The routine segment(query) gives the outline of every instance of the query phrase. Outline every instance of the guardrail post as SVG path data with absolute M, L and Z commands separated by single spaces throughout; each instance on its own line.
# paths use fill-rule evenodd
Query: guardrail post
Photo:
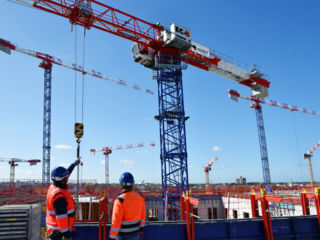
M 252 218 L 259 217 L 258 202 L 256 198 L 256 194 L 254 190 L 253 190 L 251 195 L 250 196 L 251 204 Z
M 190 225 L 191 224 L 190 217 L 190 207 L 189 209 L 190 205 L 189 198 L 187 197 L 185 197 L 185 202 L 186 218 L 186 222 L 187 236 L 187 240 L 192 240 Z
M 265 236 L 267 240 L 272 240 L 274 239 L 273 236 L 272 228 L 271 219 L 269 208 L 269 205 L 265 195 L 266 193 L 264 188 L 262 188 L 261 191 L 261 199 L 260 197 L 262 213 L 264 228 L 265 232 Z
M 181 196 L 180 201 L 180 220 L 185 220 L 185 214 L 184 216 L 185 208 L 184 196 Z
M 106 240 L 107 235 L 106 228 L 108 216 L 107 199 L 108 198 L 104 197 L 99 200 L 99 240 Z
M 303 189 L 301 193 L 301 202 L 303 215 L 310 215 L 309 202 L 308 197 L 307 199 L 307 194 L 305 193 L 307 193 L 305 189 Z
M 186 193 L 183 193 L 182 197 L 184 204 L 185 211 L 186 215 L 185 214 L 186 224 L 187 236 L 187 240 L 195 240 L 194 220 L 194 217 L 200 218 L 199 217 L 193 214 L 193 205 L 195 205 L 197 207 L 199 205 L 199 201 L 198 199 L 189 197 L 190 194 L 191 196 L 191 192 L 186 191 Z
M 314 197 L 316 208 L 318 220 L 319 227 L 320 229 L 320 205 L 319 192 L 319 188 L 317 187 L 315 187 L 315 193 Z

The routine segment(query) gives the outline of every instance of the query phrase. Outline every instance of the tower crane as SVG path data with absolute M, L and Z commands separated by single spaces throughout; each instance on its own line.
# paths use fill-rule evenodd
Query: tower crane
M 218 160 L 218 157 L 214 157 L 213 159 L 204 166 L 205 178 L 206 182 L 206 186 L 209 186 L 209 171 L 211 171 L 211 167 L 213 163 L 217 160 Z
M 169 30 L 159 23 L 153 24 L 107 5 L 101 1 L 93 0 L 36 0 L 15 0 L 21 3 L 68 19 L 71 24 L 83 26 L 85 30 L 95 28 L 135 42 L 131 48 L 134 61 L 154 70 L 153 78 L 157 80 L 158 86 L 158 96 L 159 114 L 155 118 L 159 121 L 160 129 L 160 151 L 162 182 L 163 204 L 168 200 L 168 206 L 179 209 L 179 200 L 182 192 L 188 190 L 188 170 L 185 125 L 186 120 L 184 108 L 182 81 L 182 71 L 189 64 L 199 68 L 219 75 L 251 88 L 255 97 L 267 97 L 270 82 L 266 80 L 257 68 L 245 69 L 232 59 L 212 50 L 207 47 L 192 40 L 190 30 L 172 22 Z M 167 192 L 167 188 L 174 189 Z
M 0 158 L 0 162 L 8 162 L 10 165 L 10 184 L 13 185 L 14 185 L 15 173 L 15 167 L 19 165 L 17 164 L 23 162 L 25 163 L 29 163 L 31 167 L 32 166 L 35 165 L 39 162 L 42 162 L 38 159 L 34 159 L 26 160 L 18 158 Z
M 256 112 L 257 125 L 258 129 L 258 134 L 260 146 L 260 151 L 262 163 L 262 168 L 264 183 L 269 185 L 271 182 L 269 165 L 267 149 L 265 131 L 263 117 L 261 104 L 265 104 L 285 109 L 292 111 L 296 111 L 300 112 L 319 116 L 320 114 L 319 112 L 314 111 L 299 107 L 292 105 L 282 103 L 275 101 L 257 97 L 253 96 L 241 95 L 237 91 L 229 89 L 228 94 L 230 99 L 237 102 L 239 98 L 255 102 L 251 106 L 251 108 L 254 108 Z
M 155 142 L 150 142 L 152 143 L 148 143 L 128 144 L 123 146 L 121 145 L 113 147 L 105 147 L 98 149 L 90 149 L 90 152 L 94 154 L 97 152 L 103 152 L 103 153 L 105 156 L 105 182 L 107 187 L 109 184 L 109 156 L 112 152 L 114 150 L 119 150 L 135 148 L 139 148 L 143 147 L 150 146 L 154 147 L 156 144 Z
M 85 69 L 83 66 L 72 63 L 69 63 L 48 54 L 35 51 L 34 50 L 26 49 L 20 47 L 0 38 L 0 50 L 8 54 L 11 54 L 11 50 L 40 59 L 42 61 L 39 66 L 44 69 L 44 101 L 43 124 L 43 160 L 42 179 L 42 183 L 49 186 L 50 180 L 50 165 L 51 133 L 51 92 L 52 64 L 54 64 L 68 68 L 72 70 L 80 72 L 83 74 L 87 74 L 97 78 L 99 78 L 119 84 L 119 85 L 128 87 L 150 94 L 154 94 L 151 90 L 142 88 L 135 84 L 130 83 L 123 80 L 107 76 L 98 71 Z
M 312 166 L 311 160 L 312 154 L 320 145 L 320 141 L 318 141 L 317 144 L 312 147 L 308 152 L 304 154 L 304 159 L 308 160 L 307 161 L 309 176 L 310 184 L 313 185 L 314 183 L 313 171 Z

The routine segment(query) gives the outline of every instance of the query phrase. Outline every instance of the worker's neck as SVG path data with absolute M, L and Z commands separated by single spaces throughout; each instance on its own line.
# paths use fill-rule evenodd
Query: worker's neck
M 123 193 L 128 192 L 133 190 L 133 188 L 123 188 L 121 192 Z
M 68 188 L 68 184 L 59 182 L 55 182 L 57 183 L 54 183 L 54 185 L 62 189 L 67 189 Z

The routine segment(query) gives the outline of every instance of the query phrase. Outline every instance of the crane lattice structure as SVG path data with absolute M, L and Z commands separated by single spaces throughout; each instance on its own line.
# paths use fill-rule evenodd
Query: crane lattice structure
M 68 68 L 72 70 L 80 72 L 83 74 L 87 74 L 94 77 L 99 78 L 119 84 L 119 85 L 129 87 L 134 89 L 140 91 L 150 94 L 154 94 L 151 90 L 142 88 L 135 84 L 130 83 L 123 80 L 107 76 L 98 71 L 85 69 L 83 66 L 72 63 L 69 63 L 48 54 L 43 53 L 28 49 L 25 49 L 13 44 L 6 40 L 0 39 L 0 50 L 8 54 L 11 54 L 11 50 L 17 51 L 17 52 L 37 58 L 42 60 L 39 66 L 44 69 L 44 88 L 43 121 L 43 154 L 42 177 L 42 181 L 43 185 L 49 185 L 50 181 L 50 161 L 51 139 L 51 101 L 52 69 L 52 65 L 54 64 Z
M 209 186 L 209 171 L 211 171 L 211 167 L 214 162 L 218 160 L 218 157 L 214 157 L 213 159 L 204 166 L 205 178 L 206 182 L 206 186 Z
M 320 141 L 318 141 L 316 145 L 314 145 L 305 155 L 304 153 L 304 157 L 307 161 L 308 169 L 310 184 L 312 185 L 314 184 L 314 180 L 313 171 L 311 160 L 312 154 L 320 145 Z
M 159 115 L 155 117 L 159 120 L 160 130 L 160 148 L 163 200 L 164 204 L 168 201 L 168 206 L 177 207 L 182 192 L 188 190 L 187 148 L 186 143 L 185 122 L 187 118 L 185 116 L 182 83 L 182 70 L 186 68 L 180 61 L 219 75 L 251 88 L 254 96 L 266 97 L 268 93 L 269 83 L 256 68 L 246 69 L 233 59 L 224 56 L 216 51 L 211 50 L 207 47 L 191 40 L 190 30 L 173 23 L 168 30 L 160 24 L 153 24 L 95 0 L 39 0 L 35 1 L 29 0 L 15 0 L 22 3 L 53 14 L 67 18 L 73 24 L 82 26 L 86 29 L 95 28 L 133 41 L 132 52 L 134 60 L 143 65 L 156 71 L 154 77 L 158 83 Z M 176 189 L 168 192 L 167 188 Z
M 292 105 L 281 103 L 273 100 L 269 100 L 253 96 L 249 96 L 240 94 L 237 91 L 228 89 L 229 98 L 237 102 L 239 98 L 255 102 L 250 106 L 255 109 L 258 129 L 258 133 L 259 139 L 260 149 L 262 164 L 263 179 L 265 184 L 270 184 L 271 182 L 269 165 L 267 149 L 265 131 L 263 119 L 262 108 L 260 104 L 265 104 L 285 109 L 292 111 L 296 111 L 300 112 L 319 116 L 320 113 L 312 110 L 310 110 Z
M 105 156 L 105 183 L 107 187 L 109 184 L 109 156 L 112 152 L 114 150 L 119 150 L 135 148 L 139 148 L 149 146 L 154 146 L 157 144 L 153 142 L 152 142 L 148 144 L 144 143 L 133 144 L 121 145 L 113 147 L 105 147 L 98 149 L 90 149 L 90 152 L 94 154 L 97 152 L 103 152 L 103 153 Z
M 10 184 L 13 185 L 14 185 L 15 177 L 15 167 L 19 165 L 17 164 L 22 162 L 25 163 L 29 163 L 31 167 L 32 166 L 35 165 L 39 162 L 42 162 L 38 159 L 34 159 L 26 160 L 18 158 L 0 158 L 0 162 L 8 162 L 10 165 Z

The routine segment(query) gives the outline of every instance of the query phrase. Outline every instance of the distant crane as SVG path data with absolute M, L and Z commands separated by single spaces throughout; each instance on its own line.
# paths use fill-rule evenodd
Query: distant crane
M 206 186 L 209 186 L 209 171 L 211 171 L 211 167 L 213 163 L 217 160 L 218 160 L 218 157 L 214 157 L 213 159 L 204 166 L 205 178 L 206 182 Z
M 266 99 L 253 96 L 240 95 L 237 91 L 228 89 L 229 98 L 237 102 L 239 98 L 255 102 L 250 106 L 256 110 L 256 115 L 258 131 L 262 164 L 263 178 L 265 184 L 271 184 L 269 165 L 265 133 L 262 111 L 261 103 L 266 104 L 272 106 L 278 107 L 292 111 L 296 111 L 320 116 L 320 113 L 318 112 L 295 106 L 286 104 L 271 100 L 266 100 Z
M 138 148 L 142 147 L 151 146 L 153 147 L 157 144 L 154 142 L 152 142 L 147 144 L 143 143 L 133 144 L 128 144 L 123 146 L 109 147 L 105 147 L 98 149 L 90 149 L 90 152 L 94 154 L 97 152 L 103 152 L 103 153 L 105 156 L 105 179 L 106 187 L 109 183 L 109 156 L 112 152 L 114 150 L 120 150 L 125 149 Z
M 0 162 L 8 162 L 10 165 L 10 181 L 11 185 L 14 185 L 15 173 L 15 167 L 18 166 L 17 162 L 25 162 L 30 164 L 30 166 L 36 165 L 38 162 L 42 162 L 38 159 L 35 159 L 25 160 L 18 158 L 0 158 Z
M 308 152 L 304 154 L 304 159 L 306 159 L 307 160 L 309 176 L 310 184 L 313 185 L 314 183 L 313 171 L 312 166 L 311 160 L 312 154 L 320 145 L 320 141 L 318 141 L 316 145 L 311 148 Z
M 61 66 L 86 74 L 109 81 L 116 83 L 120 85 L 128 87 L 151 94 L 153 94 L 152 90 L 144 89 L 135 84 L 130 83 L 116 78 L 109 77 L 104 75 L 100 72 L 95 70 L 88 70 L 81 66 L 73 63 L 68 63 L 48 54 L 43 53 L 27 49 L 24 49 L 13 44 L 6 40 L 0 39 L 0 50 L 8 54 L 11 54 L 11 49 L 21 53 L 43 60 L 38 67 L 44 68 L 44 101 L 43 124 L 43 157 L 42 180 L 43 185 L 49 185 L 50 181 L 50 169 L 51 129 L 51 92 L 52 64 L 55 64 Z

